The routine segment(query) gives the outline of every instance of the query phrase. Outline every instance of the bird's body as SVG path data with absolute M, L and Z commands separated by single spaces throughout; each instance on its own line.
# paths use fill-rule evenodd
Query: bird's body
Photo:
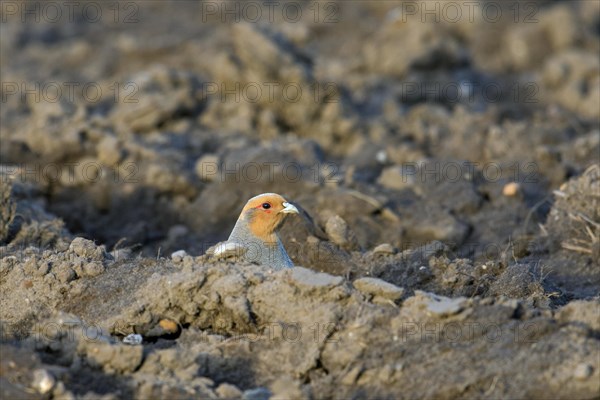
M 293 205 L 287 202 L 282 196 L 272 193 L 266 193 L 251 198 L 244 207 L 227 241 L 217 247 L 214 254 L 219 257 L 229 253 L 233 253 L 247 261 L 271 267 L 275 269 L 292 268 L 293 264 L 277 234 L 287 214 L 298 214 L 298 209 Z

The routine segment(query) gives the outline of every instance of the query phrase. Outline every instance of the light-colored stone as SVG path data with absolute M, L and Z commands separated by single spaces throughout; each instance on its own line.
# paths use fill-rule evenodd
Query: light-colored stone
M 392 166 L 384 169 L 378 179 L 377 183 L 385 187 L 390 189 L 394 189 L 398 190 L 414 186 L 415 180 L 414 175 L 410 175 L 400 166 Z
M 427 307 L 427 310 L 429 314 L 437 316 L 447 316 L 456 314 L 463 310 L 468 299 L 464 297 L 450 298 L 418 290 L 416 290 L 414 295 L 421 297 L 424 301 Z
M 39 393 L 44 394 L 50 392 L 54 387 L 56 383 L 56 379 L 52 375 L 51 373 L 44 369 L 36 369 L 33 374 L 33 378 L 32 387 L 36 389 Z
M 513 197 L 517 195 L 519 193 L 520 189 L 520 184 L 516 182 L 510 182 L 505 185 L 502 192 L 504 196 L 509 197 Z
M 383 280 L 375 278 L 366 277 L 358 279 L 353 282 L 353 285 L 356 289 L 365 294 L 375 296 L 379 296 L 393 301 L 401 298 L 404 292 L 404 288 L 399 287 Z
M 345 246 L 348 242 L 348 227 L 346 221 L 339 216 L 335 215 L 327 220 L 325 227 L 325 230 L 330 240 L 336 244 L 340 246 Z
M 234 385 L 226 383 L 221 383 L 215 390 L 216 394 L 221 398 L 226 399 L 233 399 L 240 398 L 242 395 L 242 391 L 239 389 Z
M 142 344 L 143 340 L 143 339 L 142 335 L 138 334 L 130 334 L 123 338 L 123 342 L 124 344 L 133 345 L 138 345 Z
M 98 160 L 102 163 L 108 166 L 116 166 L 122 158 L 122 154 L 119 143 L 117 138 L 113 136 L 108 135 L 99 141 L 97 148 L 98 156 Z
M 173 252 L 171 255 L 171 259 L 175 262 L 180 262 L 188 255 L 186 251 L 184 250 L 180 250 Z
M 330 275 L 329 274 L 316 272 L 306 268 L 300 267 L 295 267 L 289 271 L 289 273 L 293 283 L 300 288 L 307 289 L 316 289 L 334 287 L 340 285 L 343 281 L 342 277 Z
M 578 364 L 575 368 L 573 372 L 573 377 L 578 380 L 585 380 L 592 376 L 594 370 L 592 366 L 588 364 L 585 364 L 581 363 L 583 364 Z
M 600 304 L 594 300 L 575 300 L 564 306 L 557 311 L 555 316 L 557 320 L 563 323 L 568 323 L 585 324 L 595 331 L 600 331 Z
M 389 254 L 395 254 L 396 250 L 391 244 L 387 243 L 382 243 L 374 248 L 373 251 L 374 254 L 380 254 L 384 255 Z

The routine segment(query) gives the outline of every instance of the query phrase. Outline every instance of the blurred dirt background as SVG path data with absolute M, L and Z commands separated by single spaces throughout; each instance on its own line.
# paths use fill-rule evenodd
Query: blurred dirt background
M 1 2 L 0 213 L 0 394 L 6 399 L 237 398 L 253 399 L 328 398 L 596 398 L 600 397 L 600 3 L 596 1 L 476 2 L 327 1 L 255 2 L 82 2 L 70 9 L 60 2 Z M 278 192 L 306 211 L 305 217 L 288 220 L 280 235 L 297 268 L 275 273 L 259 266 L 213 260 L 205 251 L 227 237 L 246 199 L 263 192 Z M 123 344 L 129 334 L 142 335 L 142 345 Z

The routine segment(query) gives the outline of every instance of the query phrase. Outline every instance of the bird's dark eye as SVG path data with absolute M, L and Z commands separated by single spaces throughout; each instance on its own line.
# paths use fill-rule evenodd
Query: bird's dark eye
M 271 208 L 271 204 L 269 203 L 263 203 L 262 206 L 263 209 L 267 209 Z

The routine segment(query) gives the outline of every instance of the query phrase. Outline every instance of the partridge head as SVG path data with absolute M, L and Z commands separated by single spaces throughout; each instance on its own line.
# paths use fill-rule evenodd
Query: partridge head
M 247 261 L 271 267 L 275 269 L 292 268 L 293 264 L 284 247 L 277 233 L 288 214 L 298 214 L 298 209 L 279 194 L 271 193 L 264 193 L 250 199 L 243 208 L 239 217 L 227 241 L 217 246 L 213 255 L 220 257 L 233 253 Z

